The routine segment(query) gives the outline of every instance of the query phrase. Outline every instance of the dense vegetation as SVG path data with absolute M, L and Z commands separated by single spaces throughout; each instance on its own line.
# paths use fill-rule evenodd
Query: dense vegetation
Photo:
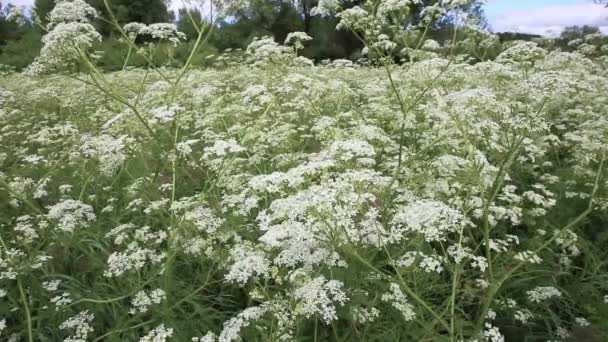
M 316 40 L 304 32 L 290 32 L 281 45 L 271 37 L 254 38 L 242 52 L 201 59 L 216 30 L 192 16 L 193 39 L 188 42 L 178 25 L 112 22 L 116 38 L 107 48 L 125 46 L 111 73 L 98 48 L 109 43 L 97 26 L 99 12 L 82 0 L 61 1 L 48 17 L 39 56 L 21 72 L 5 69 L 0 80 L 0 339 L 10 341 L 190 341 L 207 342 L 220 341 L 604 341 L 608 339 L 608 169 L 608 47 L 605 35 L 582 31 L 562 49 L 550 38 L 506 43 L 477 25 L 454 17 L 476 9 L 463 1 L 445 2 L 416 11 L 409 0 L 365 1 L 354 7 L 340 7 L 337 1 L 322 1 L 310 14 L 332 16 L 339 30 L 356 37 L 364 48 L 356 62 L 344 59 L 316 63 L 302 54 Z M 430 28 L 445 20 L 454 23 L 451 41 L 429 39 Z M 174 56 L 168 63 L 158 55 Z
M 335 30 L 338 20 L 333 17 L 312 16 L 310 12 L 318 4 L 318 0 L 289 1 L 279 0 L 259 0 L 250 2 L 246 7 L 229 6 L 239 1 L 205 1 L 206 15 L 195 9 L 187 11 L 183 9 L 176 15 L 168 10 L 163 0 L 113 0 L 108 2 L 117 20 L 122 23 L 137 22 L 149 24 L 174 20 L 180 31 L 185 33 L 188 43 L 173 49 L 165 49 L 154 56 L 155 65 L 183 66 L 188 57 L 197 35 L 192 19 L 199 25 L 208 23 L 212 19 L 214 29 L 203 49 L 199 50 L 193 64 L 197 66 L 209 66 L 213 59 L 226 50 L 232 51 L 245 49 L 255 37 L 272 36 L 279 42 L 283 42 L 289 32 L 302 31 L 314 38 L 300 53 L 316 62 L 327 59 L 349 59 L 355 61 L 361 57 L 362 42 L 350 31 Z M 0 65 L 21 70 L 30 64 L 38 54 L 41 47 L 40 39 L 44 32 L 43 28 L 47 23 L 47 17 L 54 6 L 54 0 L 36 0 L 30 17 L 26 17 L 24 25 L 19 25 L 13 20 L 7 20 L 12 7 L 10 3 L 0 10 Z M 94 48 L 102 53 L 97 63 L 103 70 L 110 71 L 120 70 L 129 51 L 128 47 L 120 41 L 120 35 L 107 19 L 96 19 L 94 24 L 104 38 Z M 451 40 L 454 33 L 453 18 L 449 16 L 432 26 L 426 36 L 442 43 Z M 572 51 L 567 43 L 574 39 L 582 39 L 585 35 L 599 32 L 597 27 L 579 27 L 574 26 L 566 29 L 559 39 L 554 44 L 563 50 Z M 472 13 L 477 26 L 486 27 L 481 1 L 474 1 L 467 6 Z M 530 40 L 541 37 L 533 35 L 502 33 L 498 36 L 503 43 L 519 39 Z M 105 18 L 110 18 L 103 0 L 86 0 Z M 130 65 L 146 67 L 145 59 L 135 57 Z M 419 14 L 424 6 L 412 6 L 412 11 Z M 354 7 L 363 1 L 350 1 L 347 7 Z M 426 0 L 426 4 L 436 3 L 438 0 Z

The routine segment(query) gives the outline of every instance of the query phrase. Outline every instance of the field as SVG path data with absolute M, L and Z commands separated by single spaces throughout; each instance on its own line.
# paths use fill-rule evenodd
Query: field
M 428 40 L 411 61 L 354 63 L 343 60 L 316 64 L 298 54 L 299 35 L 294 49 L 265 38 L 255 40 L 244 53 L 221 55 L 213 68 L 129 68 L 108 74 L 98 70 L 78 44 L 67 50 L 46 50 L 28 73 L 5 73 L 0 80 L 0 341 L 222 341 L 608 341 L 608 85 L 606 56 L 583 45 L 577 53 L 546 49 L 533 42 L 514 42 L 491 60 L 473 62 Z M 58 73 L 56 56 L 74 51 L 86 71 Z M 380 51 L 391 42 L 382 39 L 370 45 Z

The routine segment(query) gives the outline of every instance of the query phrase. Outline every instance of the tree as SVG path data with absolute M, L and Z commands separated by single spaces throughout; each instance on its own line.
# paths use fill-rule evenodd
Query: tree
M 46 26 L 47 22 L 47 18 L 49 14 L 52 10 L 54 8 L 55 2 L 54 0 L 35 0 L 33 8 L 33 11 L 36 17 L 43 26 Z
M 195 8 L 191 9 L 181 8 L 178 13 L 177 24 L 178 30 L 186 35 L 189 40 L 197 37 L 198 33 L 195 26 L 202 27 L 205 23 L 202 17 L 201 11 Z
M 577 39 L 583 39 L 586 35 L 591 34 L 600 33 L 599 27 L 594 26 L 585 25 L 583 26 L 569 26 L 565 28 L 562 32 L 560 36 L 561 39 L 567 42 Z
M 337 19 L 312 16 L 312 9 L 319 4 L 319 0 L 250 0 L 246 1 L 232 0 L 212 0 L 213 4 L 219 9 L 222 17 L 230 20 L 220 20 L 220 35 L 231 38 L 232 46 L 225 46 L 227 39 L 216 40 L 220 48 L 231 47 L 244 47 L 251 37 L 270 34 L 278 41 L 282 41 L 289 32 L 296 31 L 303 31 L 315 38 L 302 53 L 306 56 L 317 59 L 334 58 L 349 58 L 362 48 L 362 43 L 349 31 L 336 31 Z M 438 21 L 436 26 L 430 31 L 430 36 L 452 36 L 448 34 L 453 27 L 457 20 L 455 13 L 450 13 Z M 478 26 L 487 27 L 481 1 L 474 0 L 472 4 L 461 6 L 460 10 L 469 13 L 469 18 L 474 18 Z M 411 5 L 414 22 L 418 22 L 423 8 L 437 3 L 441 0 L 425 0 L 418 4 Z M 349 0 L 340 2 L 343 8 L 351 8 L 371 1 L 361 0 Z M 373 3 L 378 4 L 380 0 L 374 0 Z
M 24 25 L 19 25 L 16 21 L 12 20 L 7 20 L 7 17 L 11 10 L 11 8 L 15 6 L 9 3 L 7 6 L 3 7 L 1 2 L 0 5 L 0 45 L 3 45 L 10 41 L 14 41 L 20 39 L 30 28 L 29 22 Z

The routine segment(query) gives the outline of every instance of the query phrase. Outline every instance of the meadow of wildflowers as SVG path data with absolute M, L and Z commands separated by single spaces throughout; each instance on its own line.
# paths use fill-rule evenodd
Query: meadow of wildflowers
M 443 43 L 425 39 L 424 33 L 436 17 L 467 2 L 446 0 L 428 8 L 418 24 L 403 28 L 411 0 L 373 1 L 341 12 L 338 0 L 321 0 L 314 14 L 340 17 L 338 28 L 355 32 L 365 44 L 368 57 L 356 63 L 343 60 L 317 64 L 297 54 L 311 37 L 301 32 L 291 33 L 283 45 L 266 36 L 253 41 L 241 57 L 219 56 L 213 69 L 159 67 L 131 69 L 127 58 L 123 72 L 105 73 L 96 67 L 92 44 L 102 38 L 89 21 L 98 14 L 82 0 L 61 1 L 51 14 L 40 57 L 26 72 L 5 74 L 0 80 L 0 341 L 488 341 L 606 341 L 608 337 L 608 111 L 607 47 L 597 35 L 575 43 L 576 53 L 550 49 L 548 41 L 515 42 L 490 60 L 484 57 L 497 38 L 460 22 L 471 38 Z M 158 41 L 180 44 L 184 36 L 171 24 L 115 23 L 134 53 L 152 54 Z M 195 49 L 204 44 L 209 28 L 200 27 Z M 148 35 L 152 43 L 139 47 L 137 36 Z M 395 56 L 408 57 L 396 64 Z

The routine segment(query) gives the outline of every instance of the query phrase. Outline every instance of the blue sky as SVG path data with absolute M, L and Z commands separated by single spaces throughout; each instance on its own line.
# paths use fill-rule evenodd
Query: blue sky
M 485 10 L 491 26 L 495 32 L 513 31 L 546 35 L 557 35 L 565 26 L 576 25 L 592 25 L 599 26 L 604 32 L 608 34 L 608 8 L 594 4 L 592 0 L 488 0 Z M 0 0 L 3 3 L 10 3 L 21 5 L 31 5 L 34 0 Z M 180 0 L 174 0 L 174 7 L 179 7 Z

